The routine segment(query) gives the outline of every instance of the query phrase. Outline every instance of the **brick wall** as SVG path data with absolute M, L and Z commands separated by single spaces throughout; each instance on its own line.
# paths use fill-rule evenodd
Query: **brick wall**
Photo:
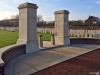
M 18 45 L 20 46 L 16 46 L 11 48 L 7 50 L 2 54 L 2 58 L 5 63 L 6 63 L 19 56 L 25 54 L 25 52 L 26 46 L 24 45 Z
M 25 54 L 26 45 L 19 45 L 14 47 L 13 47 L 9 49 L 4 52 L 3 51 L 2 57 L 1 57 L 4 62 L 5 63 L 1 63 L 0 66 L 0 75 L 4 75 L 4 68 L 5 64 L 17 57 L 21 55 Z
M 100 39 L 90 38 L 71 38 L 70 41 L 71 44 L 96 44 L 100 45 Z
M 4 75 L 4 66 L 0 66 L 0 75 Z

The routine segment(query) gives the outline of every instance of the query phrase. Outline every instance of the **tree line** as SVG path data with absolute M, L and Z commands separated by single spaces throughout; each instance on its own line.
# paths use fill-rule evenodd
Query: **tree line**
M 69 25 L 74 26 L 100 26 L 100 22 L 96 22 L 89 20 L 71 20 L 73 21 L 69 21 Z M 12 15 L 10 20 L 6 19 L 0 21 L 0 26 L 14 26 L 12 22 L 11 24 L 11 21 L 16 21 L 15 27 L 16 25 L 17 27 L 18 22 L 17 24 L 19 17 L 18 13 L 17 15 Z M 50 27 L 54 27 L 54 25 L 55 21 L 48 22 L 43 20 L 43 19 L 42 15 L 38 15 L 37 18 L 37 26 L 40 27 L 47 27 L 45 26 Z
M 85 21 L 81 20 L 77 20 L 79 21 L 69 21 L 69 25 L 76 26 L 100 26 L 100 22 L 96 22 L 84 20 Z

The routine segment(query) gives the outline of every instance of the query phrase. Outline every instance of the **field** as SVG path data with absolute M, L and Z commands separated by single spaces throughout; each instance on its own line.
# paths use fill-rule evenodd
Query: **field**
M 2 30 L 0 30 L 0 48 L 13 44 L 15 44 L 18 38 L 18 32 L 16 31 L 17 32 L 13 32 Z M 43 40 L 46 41 L 50 41 L 51 35 L 48 33 L 44 33 L 43 36 Z M 40 33 L 37 33 L 37 38 L 39 38 Z

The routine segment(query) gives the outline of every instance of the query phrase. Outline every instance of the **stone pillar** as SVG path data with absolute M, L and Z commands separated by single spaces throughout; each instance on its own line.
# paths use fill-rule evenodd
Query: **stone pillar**
M 55 38 L 54 34 L 51 34 L 51 45 L 55 45 Z
M 26 44 L 26 53 L 35 52 L 39 50 L 38 43 L 36 35 L 37 23 L 37 8 L 38 8 L 36 4 L 28 3 L 23 3 L 25 4 L 20 4 L 18 8 L 19 8 L 19 38 L 17 42 L 17 44 Z
M 55 44 L 58 45 L 70 45 L 70 40 L 68 36 L 69 28 L 68 20 L 69 21 L 68 19 L 69 11 L 63 10 L 58 10 L 60 11 L 55 11 Z
M 41 47 L 43 47 L 43 43 L 42 34 L 40 34 L 39 39 L 40 48 Z

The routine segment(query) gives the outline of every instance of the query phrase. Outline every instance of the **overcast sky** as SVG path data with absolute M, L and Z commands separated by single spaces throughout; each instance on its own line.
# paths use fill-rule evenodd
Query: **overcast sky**
M 38 14 L 42 15 L 44 20 L 51 21 L 55 20 L 54 19 L 54 12 L 57 10 L 68 10 L 70 12 L 69 19 L 72 20 L 77 20 L 81 19 L 82 20 L 87 19 L 89 15 L 94 15 L 92 16 L 100 17 L 100 0 L 0 0 L 0 20 L 4 19 L 9 18 L 12 16 L 10 15 L 14 15 L 18 14 L 18 8 L 17 10 L 18 5 L 22 3 L 29 2 L 37 4 L 39 6 L 38 10 Z

